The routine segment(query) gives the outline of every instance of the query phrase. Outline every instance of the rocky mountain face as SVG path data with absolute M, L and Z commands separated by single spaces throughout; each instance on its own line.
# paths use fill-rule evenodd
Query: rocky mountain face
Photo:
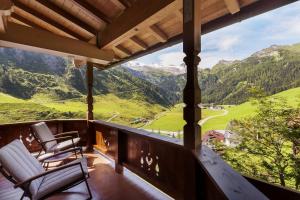
M 206 103 L 229 104 L 236 104 L 244 102 L 248 100 L 250 96 L 249 89 L 255 87 L 262 89 L 268 95 L 273 94 L 291 88 L 300 86 L 300 44 L 288 46 L 273 46 L 255 53 L 243 60 L 229 61 L 222 60 L 210 69 L 203 69 L 199 70 L 199 81 L 202 92 L 202 101 Z M 59 99 L 76 98 L 86 94 L 85 75 L 85 68 L 80 69 L 74 68 L 71 61 L 67 59 L 53 56 L 22 51 L 21 50 L 0 48 L 0 91 L 24 99 L 28 99 L 38 94 L 45 94 L 53 98 Z M 112 93 L 122 98 L 130 99 L 135 98 L 165 106 L 170 106 L 182 100 L 182 93 L 185 83 L 185 67 L 174 69 L 173 67 L 167 68 L 163 68 L 148 66 L 124 66 L 102 71 L 94 70 L 94 95 L 103 95 Z

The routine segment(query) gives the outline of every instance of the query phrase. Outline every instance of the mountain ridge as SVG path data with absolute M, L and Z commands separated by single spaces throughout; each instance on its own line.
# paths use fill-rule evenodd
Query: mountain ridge
M 300 44 L 292 45 L 274 45 L 257 52 L 242 60 L 236 60 L 232 61 L 220 60 L 213 68 L 199 69 L 199 82 L 202 92 L 202 102 L 206 103 L 227 104 L 239 104 L 248 100 L 251 96 L 249 90 L 254 87 L 261 89 L 268 95 L 274 94 L 287 89 L 300 86 Z M 21 51 L 22 50 L 0 48 L 0 91 L 22 99 L 30 99 L 35 95 L 41 93 L 49 95 L 51 98 L 60 99 L 77 98 L 86 95 L 86 89 L 85 68 L 78 69 L 73 67 L 72 60 L 53 56 Z M 182 101 L 182 91 L 185 85 L 185 74 L 173 72 L 161 68 L 146 66 L 140 66 L 138 63 L 137 66 L 124 66 L 102 71 L 94 70 L 94 86 L 93 91 L 95 95 L 105 95 L 112 93 L 121 98 L 130 99 L 138 99 L 146 101 L 153 104 L 158 104 L 167 107 Z

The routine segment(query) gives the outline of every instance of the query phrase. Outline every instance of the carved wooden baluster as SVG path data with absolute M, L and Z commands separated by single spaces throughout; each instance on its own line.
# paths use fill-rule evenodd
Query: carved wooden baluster
M 93 112 L 93 63 L 88 62 L 87 65 L 86 73 L 87 83 L 87 103 L 88 107 L 87 118 L 88 120 L 92 120 L 94 119 Z
M 86 71 L 87 89 L 87 103 L 88 107 L 87 116 L 87 124 L 88 128 L 87 143 L 87 149 L 88 151 L 92 151 L 93 149 L 93 141 L 95 141 L 95 133 L 93 130 L 91 123 L 89 123 L 89 120 L 93 120 L 94 119 L 93 112 L 93 63 L 88 62 L 87 65 Z
M 183 42 L 183 50 L 186 55 L 184 59 L 186 65 L 187 71 L 187 80 L 186 85 L 183 92 L 183 100 L 185 104 L 184 111 L 184 120 L 186 121 L 186 125 L 184 127 L 184 146 L 189 149 L 195 149 L 199 145 L 201 145 L 201 132 L 200 127 L 198 123 L 201 118 L 201 110 L 198 105 L 201 101 L 200 87 L 198 81 L 198 65 L 200 61 L 200 57 L 198 55 L 200 52 L 201 47 L 200 43 L 201 31 L 201 16 L 200 12 L 201 8 L 201 0 L 184 0 L 184 7 Z
M 201 50 L 201 43 L 200 45 L 201 37 L 201 0 L 183 0 L 183 50 L 186 55 L 184 59 L 187 69 L 187 80 L 186 85 L 183 92 L 183 100 L 185 104 L 184 111 L 184 120 L 186 121 L 186 125 L 184 127 L 184 145 L 188 151 L 185 152 L 184 165 L 184 199 L 193 200 L 197 199 L 196 178 L 196 167 L 195 160 L 190 150 L 195 150 L 196 148 L 201 146 L 201 131 L 200 127 L 198 123 L 201 118 L 201 111 L 198 105 L 201 101 L 200 87 L 198 81 L 198 65 L 200 61 L 200 57 L 198 55 Z

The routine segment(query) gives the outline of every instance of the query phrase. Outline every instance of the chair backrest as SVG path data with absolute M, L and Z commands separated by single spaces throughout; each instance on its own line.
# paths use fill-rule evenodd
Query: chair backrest
M 24 145 L 20 140 L 17 139 L 12 142 L 8 144 L 0 149 L 0 163 L 1 165 L 9 175 L 13 177 L 12 178 L 18 182 L 21 182 L 26 180 L 45 171 L 41 164 L 40 163 L 36 158 L 31 155 Z M 36 194 L 42 181 L 42 177 L 31 182 L 29 188 L 25 188 L 25 189 L 29 189 L 29 191 L 32 195 Z
M 47 141 L 54 139 L 55 139 L 54 135 L 53 134 L 44 121 L 39 123 L 35 124 L 31 126 L 34 132 L 34 134 L 41 143 Z M 48 142 L 42 145 L 43 148 L 46 153 L 50 151 L 53 146 L 57 144 L 56 140 L 51 142 Z

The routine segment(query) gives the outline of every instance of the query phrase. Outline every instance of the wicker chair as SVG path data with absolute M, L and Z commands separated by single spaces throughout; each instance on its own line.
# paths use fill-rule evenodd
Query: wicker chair
M 21 198 L 28 197 L 35 200 L 38 199 L 44 199 L 56 193 L 61 192 L 79 184 L 85 182 L 89 195 L 88 199 L 92 198 L 91 192 L 87 180 L 88 172 L 86 158 L 81 158 L 74 161 L 65 165 L 58 167 L 52 170 L 46 171 L 45 170 L 37 159 L 31 155 L 24 145 L 18 140 L 14 140 L 14 141 L 0 149 L 0 170 L 3 175 L 9 180 L 15 184 L 14 188 L 21 188 L 24 192 Z

